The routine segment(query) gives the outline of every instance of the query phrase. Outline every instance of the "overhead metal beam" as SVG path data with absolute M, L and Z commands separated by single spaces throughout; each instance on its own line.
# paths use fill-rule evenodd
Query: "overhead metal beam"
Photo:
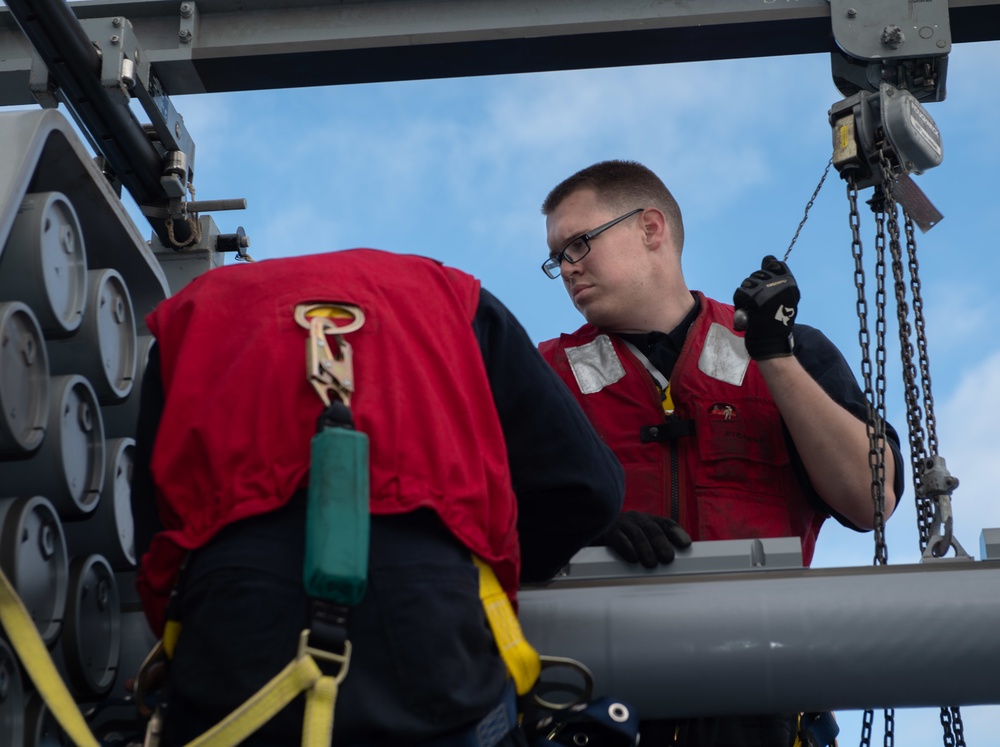
M 649 3 L 645 0 L 507 0 L 501 4 L 492 0 L 365 0 L 353 2 L 302 0 L 89 0 L 71 5 L 79 19 L 121 16 L 130 19 L 167 92 L 171 95 L 607 67 L 704 60 L 830 52 L 834 49 L 828 0 L 711 0 Z M 33 103 L 27 84 L 32 51 L 6 8 L 0 8 L 0 104 Z M 1000 39 L 1000 0 L 952 0 L 949 4 L 952 39 L 955 43 Z

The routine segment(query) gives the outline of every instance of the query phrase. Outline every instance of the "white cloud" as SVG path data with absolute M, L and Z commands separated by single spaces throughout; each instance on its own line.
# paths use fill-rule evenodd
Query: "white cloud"
M 979 539 L 982 528 L 1000 528 L 1000 502 L 996 497 L 996 488 L 1000 481 L 1000 464 L 996 451 L 996 413 L 1000 407 L 1000 350 L 985 358 L 975 367 L 965 372 L 956 390 L 938 407 L 938 429 L 942 455 L 946 458 L 949 472 L 958 478 L 960 483 L 953 496 L 956 532 L 969 554 L 979 555 Z

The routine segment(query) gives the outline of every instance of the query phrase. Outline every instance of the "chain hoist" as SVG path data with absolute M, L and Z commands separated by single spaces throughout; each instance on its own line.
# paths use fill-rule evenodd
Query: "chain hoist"
M 908 92 L 882 82 L 874 94 L 862 91 L 831 107 L 829 120 L 834 130 L 834 164 L 847 183 L 855 274 L 865 397 L 869 401 L 867 424 L 874 510 L 875 566 L 887 563 L 885 536 L 885 367 L 886 245 L 890 253 L 898 322 L 902 373 L 920 550 L 924 561 L 942 557 L 953 547 L 957 560 L 969 557 L 954 536 L 951 496 L 959 481 L 948 473 L 944 460 L 939 454 L 914 224 L 926 231 L 942 217 L 907 175 L 938 164 L 941 156 L 939 133 L 931 118 Z M 875 383 L 873 387 L 867 297 L 857 201 L 859 188 L 874 186 L 874 195 L 870 203 L 875 216 L 876 320 Z M 965 745 L 961 715 L 958 707 L 942 707 L 941 716 L 945 745 Z M 861 747 L 870 746 L 873 711 L 864 712 Z M 894 711 L 886 709 L 885 745 L 893 743 Z M 906 255 L 905 267 L 897 208 L 903 207 Z M 905 272 L 909 271 L 909 289 L 912 300 L 913 324 L 911 328 Z

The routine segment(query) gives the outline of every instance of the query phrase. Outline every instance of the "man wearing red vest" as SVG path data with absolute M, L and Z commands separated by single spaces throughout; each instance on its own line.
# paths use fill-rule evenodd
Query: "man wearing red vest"
M 786 265 L 770 256 L 737 290 L 735 301 L 747 321 L 734 325 L 734 308 L 687 289 L 680 265 L 684 231 L 679 206 L 661 180 L 646 167 L 631 161 L 606 161 L 584 169 L 555 187 L 543 203 L 550 255 L 542 270 L 561 282 L 587 323 L 575 332 L 540 344 L 541 352 L 571 390 L 626 470 L 625 510 L 601 540 L 626 560 L 650 567 L 673 560 L 675 550 L 698 540 L 800 536 L 805 564 L 810 564 L 819 528 L 828 515 L 855 530 L 870 530 L 874 523 L 866 400 L 842 355 L 820 331 L 794 322 L 800 293 Z M 660 726 L 657 736 L 647 723 L 641 730 L 643 742 L 694 745 L 778 745 L 790 747 L 795 737 L 795 716 L 754 719 L 713 719 Z M 898 436 L 886 423 L 885 518 L 890 515 L 903 488 Z
M 356 429 L 368 436 L 371 528 L 366 592 L 351 612 L 346 633 L 353 646 L 350 670 L 337 700 L 334 744 L 416 743 L 493 746 L 519 744 L 524 738 L 503 719 L 510 688 L 480 601 L 474 555 L 489 565 L 512 600 L 519 582 L 546 579 L 610 524 L 622 505 L 622 469 L 508 311 L 468 275 L 425 258 L 368 250 L 351 250 L 211 270 L 156 308 L 146 320 L 157 341 L 144 384 L 133 493 L 137 549 L 142 555 L 138 584 L 148 618 L 158 634 L 168 616 L 182 627 L 169 668 L 163 745 L 183 745 L 227 715 L 293 659 L 309 605 L 303 585 L 303 543 L 311 441 L 323 404 L 305 377 L 306 330 L 294 316 L 298 305 L 326 301 L 361 309 L 365 323 L 345 336 L 353 353 L 350 407 Z M 301 697 L 244 743 L 259 747 L 299 744 L 302 723 Z

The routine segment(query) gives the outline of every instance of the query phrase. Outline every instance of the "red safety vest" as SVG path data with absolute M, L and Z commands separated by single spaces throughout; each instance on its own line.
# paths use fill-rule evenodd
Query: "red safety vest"
M 206 544 L 221 528 L 239 519 L 273 511 L 307 483 L 310 445 L 323 404 L 304 376 L 307 330 L 297 325 L 292 312 L 299 303 L 329 301 L 359 305 L 367 317 L 363 327 L 344 336 L 353 348 L 355 392 L 350 403 L 357 429 L 370 437 L 371 513 L 398 514 L 424 507 L 434 509 L 457 538 L 493 568 L 505 590 L 513 597 L 519 573 L 515 496 L 512 489 L 505 442 L 472 323 L 479 301 L 478 280 L 426 258 L 359 249 L 213 269 L 161 304 L 145 319 L 160 348 L 165 404 L 151 464 L 164 528 L 141 561 L 138 584 L 153 629 L 161 630 L 165 603 L 185 553 Z
M 791 465 L 779 412 L 755 363 L 746 354 L 741 333 L 732 332 L 733 308 L 699 295 L 702 309 L 688 332 L 669 384 L 675 414 L 665 419 L 658 387 L 644 365 L 619 337 L 601 332 L 590 324 L 539 345 L 539 350 L 573 392 L 593 424 L 621 461 L 626 473 L 625 509 L 675 517 L 696 540 L 706 540 L 800 536 L 806 566 L 811 562 L 817 535 L 825 518 L 810 506 Z M 683 434 L 673 439 L 665 437 L 671 432 Z

